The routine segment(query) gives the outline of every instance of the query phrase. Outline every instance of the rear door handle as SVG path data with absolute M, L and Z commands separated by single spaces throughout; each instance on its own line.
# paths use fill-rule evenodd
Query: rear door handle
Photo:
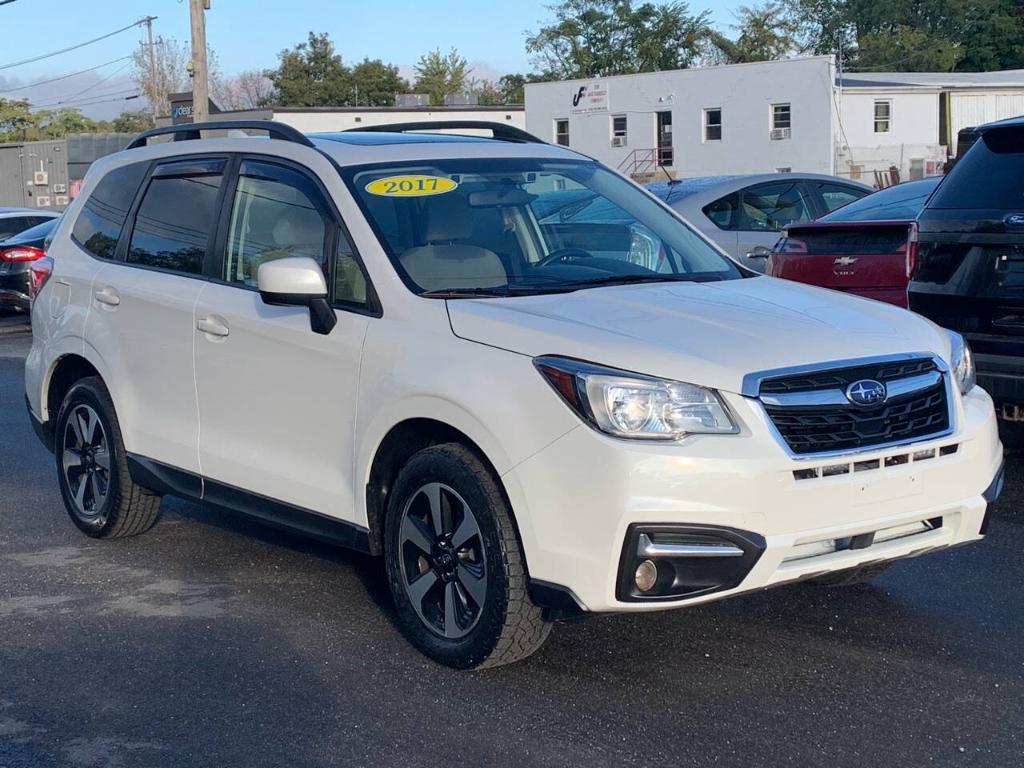
M 200 331 L 211 336 L 218 337 L 227 337 L 230 331 L 227 323 L 223 319 L 210 316 L 207 316 L 197 321 L 196 327 Z
M 105 286 L 105 287 L 95 292 L 94 296 L 97 302 L 110 307 L 116 307 L 120 304 L 120 299 L 116 290 L 110 286 Z

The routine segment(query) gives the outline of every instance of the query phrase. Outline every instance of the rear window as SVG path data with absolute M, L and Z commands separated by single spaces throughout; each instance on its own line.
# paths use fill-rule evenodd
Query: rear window
M 1024 127 L 1014 126 L 988 130 L 956 164 L 944 183 L 940 185 L 928 207 L 939 209 L 1004 209 L 1017 210 L 1024 209 Z
M 137 163 L 114 169 L 103 177 L 84 205 L 74 225 L 72 237 L 80 246 L 99 258 L 113 259 L 121 231 L 138 188 L 145 174 L 148 164 Z
M 824 216 L 819 220 L 827 222 L 901 220 L 915 220 L 920 213 L 926 201 L 941 180 L 940 176 L 907 182 L 881 190 L 853 202 L 838 210 Z

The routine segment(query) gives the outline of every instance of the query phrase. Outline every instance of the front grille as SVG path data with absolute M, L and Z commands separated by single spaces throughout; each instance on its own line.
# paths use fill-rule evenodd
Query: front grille
M 764 404 L 765 410 L 782 438 L 793 453 L 802 455 L 829 452 L 851 451 L 935 435 L 949 430 L 950 418 L 944 378 L 940 376 L 936 383 L 901 396 L 890 398 L 880 405 L 867 407 L 847 403 L 822 405 Z M 920 359 L 875 364 L 771 378 L 762 382 L 760 393 L 764 395 L 778 393 L 790 395 L 831 390 L 843 393 L 852 382 L 867 378 L 889 383 L 937 370 L 932 359 Z

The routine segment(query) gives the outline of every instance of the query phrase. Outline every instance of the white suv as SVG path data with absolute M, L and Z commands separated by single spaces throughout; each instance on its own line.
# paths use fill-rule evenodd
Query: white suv
M 423 133 L 420 125 L 307 136 L 274 122 L 209 125 L 270 131 L 268 137 L 201 137 L 193 125 L 157 129 L 94 165 L 36 271 L 32 348 L 26 364 L 27 403 L 39 435 L 55 453 L 60 486 L 71 520 L 89 536 L 109 538 L 139 533 L 154 525 L 162 493 L 208 502 L 383 557 L 401 630 L 422 652 L 460 669 L 508 663 L 538 649 L 554 621 L 590 613 L 656 610 L 696 604 L 803 578 L 836 585 L 869 578 L 895 559 L 978 540 L 1002 479 L 1002 459 L 991 399 L 975 385 L 970 353 L 959 336 L 889 305 L 753 274 L 727 258 L 655 197 L 587 157 L 498 124 L 492 137 Z M 159 133 L 176 133 L 177 142 L 147 143 Z

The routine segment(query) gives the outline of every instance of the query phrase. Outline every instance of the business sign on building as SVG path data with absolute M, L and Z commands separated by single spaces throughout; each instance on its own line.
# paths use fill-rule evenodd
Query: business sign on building
M 570 115 L 582 115 L 608 112 L 609 106 L 608 87 L 606 83 L 594 82 L 577 87 L 573 94 Z

